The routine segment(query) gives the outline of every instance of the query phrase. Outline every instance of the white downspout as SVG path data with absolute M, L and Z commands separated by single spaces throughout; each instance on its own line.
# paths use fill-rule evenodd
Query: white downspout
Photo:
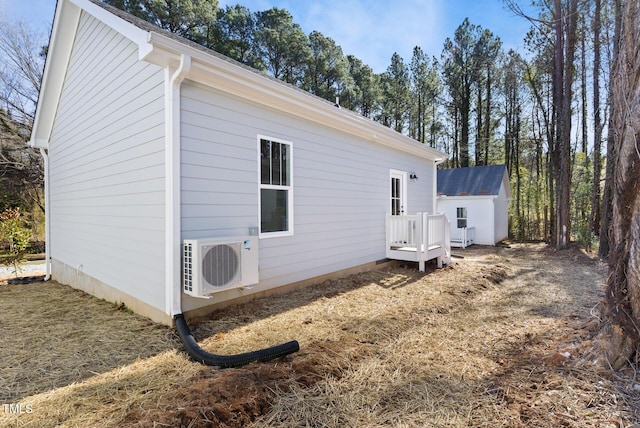
M 191 59 L 189 55 L 182 54 L 180 58 L 180 64 L 172 75 L 169 66 L 165 70 L 165 204 L 165 257 L 166 265 L 165 278 L 166 312 L 173 319 L 174 315 L 181 313 L 181 291 L 180 262 L 181 258 L 180 183 L 180 122 L 181 118 L 180 111 L 180 92 L 181 84 L 191 69 Z
M 447 159 L 435 159 L 434 162 L 433 177 L 432 184 L 433 190 L 432 204 L 432 208 L 431 212 L 435 214 L 437 209 L 437 166 L 445 161 Z
M 44 281 L 48 281 L 51 276 L 50 245 L 51 244 L 50 235 L 50 218 L 49 195 L 49 168 L 48 155 L 45 149 L 41 147 L 40 149 L 40 153 L 43 158 L 44 166 L 44 194 L 45 216 L 45 274 Z

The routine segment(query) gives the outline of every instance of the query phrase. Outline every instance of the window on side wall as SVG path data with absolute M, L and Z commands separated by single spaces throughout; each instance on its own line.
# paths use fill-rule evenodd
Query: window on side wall
M 293 212 L 292 178 L 291 174 L 292 166 L 292 143 L 259 136 L 259 170 L 260 237 L 288 236 L 293 234 Z
M 466 228 L 467 226 L 467 208 L 465 207 L 460 207 L 456 209 L 457 213 L 457 228 Z

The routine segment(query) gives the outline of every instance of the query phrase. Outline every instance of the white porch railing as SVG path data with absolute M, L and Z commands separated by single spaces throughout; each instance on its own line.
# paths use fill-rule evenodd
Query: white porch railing
M 451 256 L 450 229 L 449 223 L 444 214 L 436 214 L 418 213 L 414 215 L 404 215 L 394 216 L 387 213 L 386 222 L 386 253 L 387 258 L 399 260 L 414 261 L 418 262 L 420 271 L 424 271 L 426 260 L 437 259 L 439 268 L 444 263 L 449 265 Z
M 470 245 L 474 244 L 475 240 L 475 227 L 469 227 L 460 229 L 456 228 L 452 229 L 451 234 L 451 246 L 465 248 Z

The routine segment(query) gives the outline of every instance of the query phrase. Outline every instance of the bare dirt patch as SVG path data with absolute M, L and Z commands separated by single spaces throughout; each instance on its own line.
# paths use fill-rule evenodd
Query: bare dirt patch
M 193 333 L 209 351 L 222 354 L 248 351 L 297 338 L 302 350 L 281 360 L 233 369 L 205 367 L 188 360 L 174 333 L 112 306 L 54 283 L 0 286 L 2 308 L 13 305 L 13 314 L 1 314 L 3 344 L 0 367 L 5 402 L 29 405 L 33 412 L 17 415 L 0 412 L 0 425 L 15 426 L 214 427 L 383 426 L 628 427 L 640 425 L 640 396 L 633 369 L 616 373 L 600 370 L 583 358 L 598 327 L 597 310 L 604 283 L 604 267 L 599 261 L 575 249 L 556 252 L 542 244 L 514 244 L 509 248 L 472 247 L 454 252 L 463 256 L 445 269 L 419 273 L 414 265 L 356 275 L 221 311 L 208 318 L 190 321 Z M 21 315 L 25 323 L 19 326 L 9 321 Z M 56 355 L 42 363 L 36 360 L 47 354 Z M 30 351 L 14 356 L 20 346 Z

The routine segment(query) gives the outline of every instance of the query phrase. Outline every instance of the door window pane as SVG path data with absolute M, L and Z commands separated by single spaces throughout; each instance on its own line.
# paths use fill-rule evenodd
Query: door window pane
M 391 177 L 391 215 L 402 215 L 402 183 L 400 178 Z

